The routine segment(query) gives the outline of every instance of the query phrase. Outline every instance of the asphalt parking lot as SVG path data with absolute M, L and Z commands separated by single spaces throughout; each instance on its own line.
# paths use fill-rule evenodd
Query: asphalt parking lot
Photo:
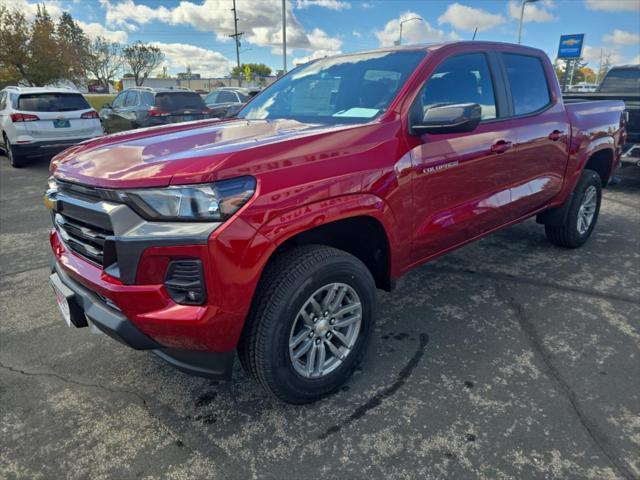
M 234 381 L 220 383 L 181 374 L 151 354 L 133 351 L 104 336 L 92 335 L 88 329 L 68 329 L 57 310 L 47 281 L 49 273 L 48 213 L 41 203 L 48 163 L 45 159 L 16 171 L 0 156 L 0 478 L 49 479 L 157 478 L 272 479 L 325 478 L 369 479 L 640 478 L 640 167 L 624 168 L 621 183 L 606 190 L 599 223 L 589 243 L 582 249 L 567 252 L 547 243 L 542 228 L 531 220 L 493 235 L 413 271 L 393 294 L 379 293 L 380 312 L 372 344 L 363 367 L 342 391 L 316 404 L 296 408 L 273 401 L 236 366 Z

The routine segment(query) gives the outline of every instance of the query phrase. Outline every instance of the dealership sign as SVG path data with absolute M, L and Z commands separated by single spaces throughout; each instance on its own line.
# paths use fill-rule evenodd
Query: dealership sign
M 576 59 L 581 57 L 584 43 L 584 34 L 572 34 L 570 35 L 561 35 L 558 52 L 558 59 Z

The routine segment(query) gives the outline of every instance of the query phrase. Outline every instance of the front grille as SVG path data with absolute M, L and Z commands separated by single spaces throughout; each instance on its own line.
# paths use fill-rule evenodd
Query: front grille
M 113 235 L 113 232 L 101 228 L 64 215 L 56 212 L 54 220 L 56 226 L 61 235 L 63 240 L 71 250 L 86 259 L 101 266 L 104 264 L 104 248 L 107 237 Z

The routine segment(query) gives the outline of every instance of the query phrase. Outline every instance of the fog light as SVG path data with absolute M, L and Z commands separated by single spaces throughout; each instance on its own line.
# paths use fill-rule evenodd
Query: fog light
M 202 263 L 199 259 L 191 259 L 189 260 L 177 260 L 170 262 L 166 273 L 164 285 L 172 299 L 177 303 L 188 305 L 203 305 L 206 301 L 206 291 Z

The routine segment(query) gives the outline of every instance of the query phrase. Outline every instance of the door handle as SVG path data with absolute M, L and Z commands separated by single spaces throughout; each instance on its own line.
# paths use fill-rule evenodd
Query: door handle
M 493 153 L 500 154 L 505 152 L 511 148 L 512 146 L 512 142 L 503 140 L 499 140 L 491 146 L 491 152 Z
M 548 138 L 553 141 L 558 141 L 562 136 L 564 132 L 559 130 L 555 130 L 549 134 Z

